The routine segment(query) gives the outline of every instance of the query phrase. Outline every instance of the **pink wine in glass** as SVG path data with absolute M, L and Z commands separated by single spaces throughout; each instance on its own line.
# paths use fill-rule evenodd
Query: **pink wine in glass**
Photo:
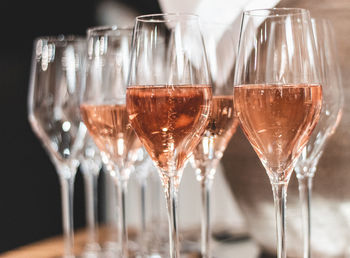
M 197 146 L 193 152 L 194 157 L 194 161 L 197 167 L 203 167 L 206 163 L 215 161 L 219 161 L 222 157 L 228 143 L 233 135 L 236 131 L 239 122 L 234 112 L 234 108 L 233 95 L 229 95 L 225 96 L 213 96 L 212 101 L 212 108 L 209 123 L 203 136 L 200 142 Z M 217 164 L 211 164 L 213 168 Z M 202 170 L 205 172 L 205 169 Z
M 83 104 L 81 107 L 81 112 L 83 121 L 87 127 L 91 135 L 99 149 L 109 155 L 112 160 L 125 167 L 124 161 L 125 163 L 132 153 L 130 152 L 137 149 L 140 145 L 137 137 L 134 131 L 130 125 L 125 105 L 95 105 Z
M 234 87 L 234 96 L 235 110 L 245 133 L 262 162 L 270 176 L 277 176 L 280 181 L 286 180 L 291 172 L 296 159 L 300 154 L 319 118 L 322 101 L 322 89 L 320 85 L 295 84 L 279 85 L 262 85 L 242 85 Z
M 163 171 L 171 173 L 183 167 L 184 163 L 190 156 L 194 148 L 198 143 L 208 123 L 211 103 L 211 87 L 207 85 L 170 85 L 168 86 L 132 86 L 127 89 L 127 108 L 132 126 L 139 137 L 145 148 L 152 158 Z

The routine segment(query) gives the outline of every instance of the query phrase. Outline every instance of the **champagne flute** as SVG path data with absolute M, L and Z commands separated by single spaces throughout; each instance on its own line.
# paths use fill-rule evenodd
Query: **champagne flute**
M 296 162 L 303 148 L 307 142 L 319 118 L 322 102 L 322 87 L 320 83 L 320 74 L 310 17 L 308 10 L 296 8 L 274 8 L 272 9 L 250 10 L 243 13 L 241 30 L 235 75 L 234 96 L 234 106 L 241 124 L 243 131 L 263 164 L 269 177 L 273 192 L 276 215 L 277 241 L 277 253 L 279 258 L 286 257 L 285 217 L 287 189 L 288 183 Z
M 152 14 L 137 17 L 133 35 L 130 71 L 127 92 L 127 109 L 131 124 L 143 145 L 158 168 L 167 201 L 169 228 L 170 257 L 180 257 L 180 251 L 178 235 L 177 202 L 177 195 L 184 165 L 190 156 L 193 150 L 198 143 L 209 121 L 208 117 L 210 112 L 212 95 L 205 50 L 197 16 L 189 14 Z
M 298 179 L 300 199 L 302 208 L 303 231 L 304 247 L 304 258 L 311 258 L 311 215 L 310 211 L 311 201 L 312 182 L 316 171 L 319 160 L 322 155 L 327 142 L 330 137 L 334 132 L 341 118 L 343 105 L 343 94 L 341 81 L 340 70 L 336 57 L 335 45 L 332 24 L 327 19 L 315 19 L 311 18 L 312 22 L 316 48 L 320 59 L 319 61 L 321 68 L 321 79 L 323 87 L 323 97 L 322 108 L 319 120 L 307 144 L 304 148 L 296 164 L 295 169 L 296 175 Z
M 73 199 L 74 181 L 79 163 L 79 156 L 82 149 L 86 130 L 85 126 L 81 122 L 79 111 L 79 92 L 84 82 L 84 62 L 86 54 L 86 42 L 85 38 L 73 36 L 56 36 L 54 37 L 39 37 L 34 42 L 34 50 L 32 60 L 30 84 L 28 99 L 29 120 L 33 130 L 42 143 L 57 171 L 59 177 L 61 188 L 62 213 L 64 237 L 64 257 L 74 257 Z
M 136 135 L 130 125 L 125 105 L 126 99 L 126 81 L 129 65 L 129 52 L 132 30 L 128 28 L 124 29 L 113 26 L 103 26 L 88 29 L 88 50 L 87 71 L 86 88 L 82 91 L 81 110 L 82 118 L 91 136 L 101 152 L 102 158 L 107 165 L 109 171 L 114 179 L 117 188 L 119 212 L 119 240 L 121 244 L 121 257 L 128 257 L 128 237 L 126 217 L 126 200 L 127 184 L 130 174 L 133 169 L 133 163 L 137 150 L 140 146 Z
M 216 169 L 231 138 L 236 131 L 239 122 L 233 111 L 233 80 L 234 60 L 236 53 L 237 42 L 235 33 L 230 24 L 215 22 L 206 22 L 202 24 L 202 30 L 207 54 L 210 73 L 213 85 L 213 91 L 212 112 L 210 117 L 210 121 L 200 142 L 194 150 L 191 160 L 192 165 L 195 169 L 197 179 L 200 183 L 201 189 L 201 253 L 202 257 L 210 257 L 210 240 L 211 236 L 210 225 L 210 192 L 216 171 Z
M 83 150 L 79 158 L 80 162 L 80 169 L 82 173 L 84 181 L 85 195 L 85 209 L 87 225 L 87 242 L 84 249 L 84 255 L 89 256 L 93 255 L 97 255 L 101 248 L 98 242 L 98 209 L 97 205 L 98 199 L 98 179 L 102 166 L 102 162 L 99 150 L 88 133 L 86 135 Z

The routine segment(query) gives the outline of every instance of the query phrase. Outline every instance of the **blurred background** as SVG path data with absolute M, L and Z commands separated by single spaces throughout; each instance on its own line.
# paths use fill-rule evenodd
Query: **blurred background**
M 135 15 L 161 12 L 158 0 L 107 0 L 15 1 L 3 0 L 1 8 L 2 13 L 0 17 L 2 28 L 0 43 L 0 83 L 1 87 L 0 102 L 2 162 L 0 186 L 0 226 L 1 232 L 0 253 L 52 236 L 60 235 L 62 231 L 60 192 L 57 174 L 54 167 L 39 140 L 34 134 L 27 120 L 27 98 L 33 42 L 36 37 L 45 35 L 72 34 L 85 35 L 87 27 L 109 24 L 117 24 L 123 26 L 133 25 Z M 328 145 L 315 180 L 315 196 L 322 196 L 320 207 L 326 207 L 320 213 L 318 225 L 328 224 L 329 231 L 324 231 L 326 241 L 336 234 L 335 228 L 350 224 L 350 179 L 349 173 L 350 138 L 348 108 L 349 93 L 347 83 L 350 78 L 349 69 L 350 41 L 350 2 L 346 0 L 281 0 L 278 6 L 301 7 L 310 9 L 312 15 L 319 17 L 326 17 L 333 21 L 335 27 L 341 67 L 343 76 L 345 100 L 344 116 L 336 133 Z M 243 221 L 234 199 L 225 185 L 228 180 L 233 187 L 235 195 L 241 197 L 240 204 L 255 202 L 248 197 L 258 194 L 265 203 L 273 204 L 271 190 L 268 180 L 256 156 L 240 130 L 232 139 L 223 158 L 222 169 L 226 171 L 226 177 L 219 171 L 215 181 L 213 197 L 221 200 L 213 203 L 213 210 L 218 211 L 213 218 L 242 225 Z M 84 188 L 81 174 L 77 172 L 74 197 L 74 225 L 77 230 L 85 226 Z M 290 207 L 298 207 L 296 180 L 293 175 L 291 182 L 288 202 Z M 180 217 L 191 217 L 192 199 L 184 200 L 180 212 Z M 259 225 L 265 225 L 274 234 L 274 229 L 268 223 L 274 224 L 274 216 L 257 221 L 249 227 L 259 229 Z M 181 188 L 189 188 L 190 182 L 195 182 L 194 173 L 185 173 Z M 200 218 L 196 217 L 182 222 L 182 226 Z M 288 216 L 293 216 L 299 211 L 291 209 Z M 350 236 L 348 231 L 347 236 L 345 247 L 350 241 Z M 196 187 L 190 189 L 194 192 L 199 192 Z M 252 212 L 252 217 L 260 217 Z M 337 206 L 338 200 L 343 205 Z M 198 211 L 199 204 L 194 204 Z
M 46 35 L 69 34 L 76 34 L 85 35 L 86 28 L 113 21 L 117 17 L 121 20 L 130 22 L 130 14 L 156 12 L 160 11 L 157 0 L 138 0 L 112 1 L 96 0 L 24 1 L 12 1 L 6 0 L 1 2 L 1 14 L 0 19 L 3 26 L 0 44 L 0 84 L 2 88 L 0 99 L 1 134 L 2 158 L 0 189 L 0 201 L 1 205 L 0 220 L 1 235 L 0 248 L 0 253 L 10 249 L 48 237 L 60 234 L 62 230 L 59 181 L 54 167 L 39 140 L 33 133 L 27 119 L 27 97 L 33 42 L 36 37 Z M 85 224 L 83 185 L 80 173 L 76 177 L 75 200 L 74 205 L 75 227 L 80 228 Z
M 122 26 L 133 26 L 136 15 L 162 12 L 157 0 L 76 0 L 46 1 L 40 0 L 23 3 L 12 1 L 4 1 L 2 8 L 3 14 L 0 19 L 4 25 L 3 35 L 0 41 L 0 79 L 3 91 L 0 95 L 2 108 L 0 110 L 3 123 L 1 130 L 3 151 L 2 158 L 2 168 L 0 184 L 0 201 L 2 209 L 0 216 L 1 239 L 0 244 L 0 253 L 50 237 L 62 234 L 61 202 L 60 187 L 56 170 L 40 141 L 33 132 L 27 117 L 27 98 L 30 74 L 30 69 L 34 39 L 39 36 L 69 34 L 85 35 L 87 28 L 100 25 L 115 24 Z M 180 209 L 181 227 L 190 227 L 196 226 L 199 231 L 200 189 L 192 168 L 187 166 L 188 173 L 184 173 L 181 189 L 191 189 L 191 199 L 180 189 Z M 212 214 L 212 221 L 220 221 L 222 228 L 233 222 L 240 226 L 243 222 L 234 203 L 219 166 L 215 183 L 218 187 L 214 186 L 212 198 L 220 199 L 220 203 L 213 201 L 212 208 L 218 212 Z M 82 177 L 78 170 L 75 183 L 74 202 L 74 226 L 76 230 L 83 228 L 85 224 L 84 185 Z M 99 184 L 99 221 L 102 222 L 113 218 L 112 210 L 105 208 L 105 183 L 106 177 L 101 173 Z M 130 225 L 137 223 L 139 215 L 135 210 L 136 204 L 129 206 L 128 221 Z M 129 189 L 128 197 L 133 203 L 139 196 L 137 186 L 131 182 Z M 193 210 L 198 211 L 195 216 Z

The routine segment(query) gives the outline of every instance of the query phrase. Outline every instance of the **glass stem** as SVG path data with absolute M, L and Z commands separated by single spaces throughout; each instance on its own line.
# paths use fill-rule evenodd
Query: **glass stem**
M 88 233 L 87 231 L 88 237 L 88 243 L 90 248 L 94 248 L 98 243 L 97 242 L 98 234 L 97 230 L 98 220 L 97 221 L 98 216 L 97 205 L 97 192 L 98 174 L 88 172 L 84 173 L 83 172 L 83 176 L 85 185 L 85 193 L 86 213 L 87 227 Z
M 126 212 L 126 204 L 127 184 L 127 180 L 125 179 L 117 179 L 117 190 L 118 194 L 119 212 L 119 217 L 118 215 L 119 223 L 119 228 L 118 232 L 119 236 L 119 240 L 121 245 L 121 257 L 126 258 L 124 257 L 128 257 L 128 233 L 127 229 Z
M 152 202 L 148 204 L 150 205 L 150 210 L 149 208 L 151 222 L 155 225 L 159 225 L 159 227 L 154 227 L 150 228 L 150 235 L 149 239 L 153 240 L 152 243 L 152 250 L 158 251 L 160 254 L 162 251 L 164 241 L 168 241 L 168 237 L 166 234 L 166 219 L 162 216 L 165 215 L 161 206 L 162 196 L 159 194 L 162 193 L 162 187 L 160 183 L 158 174 L 154 171 L 150 171 L 150 180 L 147 186 L 149 190 L 152 197 Z
M 139 179 L 140 184 L 141 204 L 141 230 L 140 234 L 141 240 L 141 253 L 143 257 L 145 255 L 146 241 L 146 194 L 147 178 L 145 177 L 143 177 Z
M 286 258 L 286 226 L 285 219 L 286 203 L 287 191 L 288 183 L 272 183 L 272 187 L 274 199 L 275 213 L 276 218 L 277 240 L 277 257 L 280 258 Z
M 210 216 L 210 192 L 213 180 L 205 176 L 204 176 L 201 181 L 201 235 L 201 257 L 204 258 L 209 258 L 210 256 L 210 247 L 211 237 Z
M 177 194 L 178 190 L 176 184 L 176 177 L 172 176 L 173 177 L 168 177 L 168 181 L 166 184 L 166 192 L 167 208 L 168 212 L 169 230 L 169 236 L 170 254 L 170 258 L 180 258 L 179 240 L 177 222 L 178 221 L 177 214 Z
M 74 257 L 74 238 L 73 215 L 73 201 L 74 183 L 75 175 L 69 172 L 65 171 L 59 174 L 61 187 L 61 191 L 62 213 L 64 241 L 64 258 L 70 258 Z
M 302 176 L 298 177 L 299 189 L 299 193 L 301 205 L 302 213 L 303 236 L 304 250 L 304 258 L 310 258 L 311 256 L 311 210 L 310 208 L 311 204 L 311 200 L 312 184 L 313 176 L 311 175 L 312 176 L 304 175 L 306 176 Z

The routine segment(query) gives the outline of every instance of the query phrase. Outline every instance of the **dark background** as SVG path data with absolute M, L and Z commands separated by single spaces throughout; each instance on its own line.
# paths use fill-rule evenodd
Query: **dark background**
M 70 34 L 78 34 L 85 35 L 86 28 L 98 25 L 96 14 L 96 8 L 103 0 L 62 0 L 50 1 L 46 0 L 24 1 L 6 1 L 1 1 L 1 9 L 0 22 L 1 26 L 0 47 L 0 82 L 1 90 L 0 94 L 1 140 L 1 159 L 0 201 L 1 205 L 0 214 L 0 253 L 50 236 L 54 236 L 62 233 L 60 188 L 57 174 L 39 139 L 35 136 L 27 119 L 27 97 L 33 42 L 34 38 L 45 35 Z M 75 184 L 74 217 L 75 229 L 85 226 L 84 205 L 84 190 L 81 176 L 78 171 Z M 133 8 L 141 14 L 160 12 L 157 0 L 124 0 L 123 3 Z
M 79 34 L 84 35 L 87 28 L 92 26 L 101 25 L 97 16 L 97 7 L 106 0 L 38 0 L 30 1 L 2 0 L 0 8 L 0 22 L 1 26 L 0 47 L 0 107 L 1 159 L 2 163 L 0 185 L 0 254 L 8 250 L 49 237 L 62 234 L 61 203 L 59 182 L 56 171 L 40 141 L 34 134 L 27 118 L 27 99 L 33 43 L 34 38 L 45 35 L 70 34 Z M 349 14 L 350 6 L 347 0 L 281 0 L 280 6 L 287 7 L 299 7 L 308 8 L 320 17 L 326 17 L 336 22 L 336 27 L 340 60 L 344 78 L 344 87 L 348 79 L 349 55 L 350 51 L 349 42 L 349 27 Z M 347 116 L 337 130 L 338 135 L 332 145 L 323 164 L 330 160 L 336 164 L 340 164 L 340 169 L 323 165 L 329 170 L 322 179 L 321 174 L 316 178 L 320 180 L 321 197 L 328 196 L 331 192 L 324 186 L 339 183 L 338 191 L 331 191 L 334 197 L 336 192 L 343 196 L 348 188 L 346 184 L 348 172 L 349 143 L 346 139 L 350 139 L 348 127 L 350 121 Z M 84 189 L 81 176 L 78 171 L 75 184 L 74 219 L 75 230 L 85 226 L 84 205 Z M 161 12 L 157 0 L 119 0 L 140 14 L 154 13 Z M 225 154 L 227 163 L 223 163 L 227 170 L 235 168 L 233 164 L 241 158 L 252 164 L 250 157 L 242 153 L 242 146 L 236 141 L 234 147 L 227 147 L 230 151 Z M 241 169 L 232 169 L 238 173 L 233 175 L 231 180 L 241 184 L 238 178 L 246 176 Z M 250 177 L 254 180 L 261 186 L 260 177 Z M 251 187 L 254 194 L 263 187 Z M 268 192 L 267 198 L 272 201 L 272 194 Z M 345 91 L 346 100 L 350 94 Z M 266 180 L 266 175 L 261 173 L 262 177 Z M 349 113 L 348 107 L 343 114 Z M 113 3 L 118 0 L 107 0 Z M 292 195 L 289 188 L 289 197 Z M 343 176 L 330 176 L 334 174 Z

